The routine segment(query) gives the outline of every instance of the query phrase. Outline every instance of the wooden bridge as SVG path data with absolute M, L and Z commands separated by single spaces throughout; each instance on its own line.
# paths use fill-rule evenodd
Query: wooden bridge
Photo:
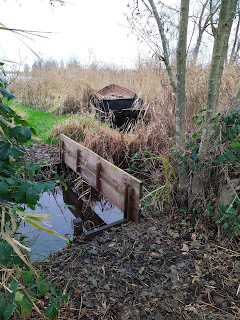
M 124 221 L 130 221 L 139 222 L 140 216 L 140 202 L 142 190 L 142 182 L 116 166 L 101 157 L 89 149 L 69 138 L 63 134 L 61 134 L 60 143 L 60 153 L 61 163 L 65 164 L 75 172 L 82 176 L 84 180 L 124 213 Z

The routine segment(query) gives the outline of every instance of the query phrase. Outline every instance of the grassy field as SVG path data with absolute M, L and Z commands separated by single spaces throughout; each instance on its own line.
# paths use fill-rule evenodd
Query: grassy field
M 52 142 L 51 135 L 51 130 L 55 124 L 59 124 L 63 122 L 65 119 L 69 118 L 69 115 L 61 115 L 57 116 L 47 112 L 38 110 L 34 110 L 33 108 L 28 107 L 19 105 L 12 101 L 7 103 L 20 115 L 28 122 L 30 127 L 32 127 L 36 130 L 37 134 L 37 138 L 38 137 L 45 142 L 50 143 Z

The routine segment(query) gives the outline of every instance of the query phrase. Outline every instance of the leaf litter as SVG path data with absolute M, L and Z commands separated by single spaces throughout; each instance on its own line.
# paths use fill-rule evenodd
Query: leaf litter
M 189 221 L 185 228 L 181 224 L 182 217 L 160 216 L 151 217 L 144 214 L 140 224 L 129 223 L 105 232 L 91 241 L 87 241 L 80 236 L 74 244 L 57 253 L 53 254 L 45 261 L 36 265 L 40 270 L 44 271 L 50 281 L 58 281 L 69 298 L 68 304 L 64 306 L 59 315 L 59 319 L 87 319 L 152 320 L 176 320 L 188 319 L 225 320 L 240 319 L 240 295 L 239 291 L 240 277 L 240 255 L 238 251 L 238 243 L 224 238 L 218 238 L 205 228 L 204 223 L 198 223 L 198 231 L 194 223 Z

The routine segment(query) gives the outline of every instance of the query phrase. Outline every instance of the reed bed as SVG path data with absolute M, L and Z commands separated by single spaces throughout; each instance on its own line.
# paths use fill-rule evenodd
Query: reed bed
M 166 153 L 175 133 L 175 117 L 176 101 L 165 70 L 160 64 L 152 61 L 147 61 L 130 70 L 124 69 L 104 68 L 93 66 L 85 68 L 77 64 L 72 64 L 65 68 L 61 67 L 40 67 L 27 74 L 23 74 L 12 83 L 10 88 L 16 95 L 19 103 L 56 114 L 70 114 L 80 113 L 81 117 L 73 117 L 53 128 L 52 133 L 53 137 L 57 137 L 60 133 L 64 133 L 75 140 L 82 143 L 108 160 L 118 165 L 127 162 L 127 158 L 131 157 L 134 153 L 147 148 L 155 152 Z M 89 102 L 98 90 L 112 83 L 123 86 L 135 92 L 145 102 L 144 106 L 147 111 L 143 119 L 138 122 L 134 130 L 130 129 L 127 134 L 111 129 L 108 125 L 99 123 L 92 114 Z M 187 67 L 186 99 L 187 105 L 187 128 L 190 135 L 193 128 L 191 119 L 201 110 L 205 108 L 209 73 L 209 67 L 196 66 L 190 63 Z M 225 109 L 232 106 L 233 99 L 240 77 L 236 66 L 229 65 L 224 68 L 219 99 L 218 110 Z
M 55 67 L 51 68 L 44 66 L 35 70 L 16 79 L 11 85 L 11 89 L 17 96 L 18 102 L 25 105 L 59 114 L 66 113 L 75 113 L 83 107 L 88 107 L 89 99 L 93 93 L 106 86 L 112 83 L 126 87 L 135 92 L 144 100 L 146 104 L 153 104 L 164 110 L 174 113 L 176 104 L 174 95 L 171 88 L 166 71 L 161 65 L 150 61 L 138 65 L 135 69 L 131 70 L 127 69 L 120 70 L 111 68 L 102 68 L 94 66 L 83 68 L 77 64 L 71 65 L 66 68 Z M 187 67 L 187 83 L 186 87 L 187 103 L 187 118 L 190 119 L 200 110 L 205 108 L 208 81 L 209 67 L 197 67 L 190 63 Z M 224 70 L 219 99 L 219 110 L 228 107 L 232 100 L 240 78 L 236 66 L 228 65 Z

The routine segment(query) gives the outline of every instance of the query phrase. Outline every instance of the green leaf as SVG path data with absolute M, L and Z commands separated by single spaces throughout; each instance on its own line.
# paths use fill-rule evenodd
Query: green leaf
M 232 141 L 231 145 L 232 149 L 236 149 L 240 147 L 240 142 L 238 141 Z
M 36 167 L 35 169 L 35 164 L 31 163 L 27 165 L 27 170 L 29 174 L 30 177 L 34 177 L 35 175 Z
M 0 194 L 6 194 L 8 191 L 8 185 L 3 179 L 0 183 Z
M 14 301 L 19 302 L 21 302 L 23 300 L 24 294 L 20 291 L 16 291 L 14 299 Z
M 33 184 L 29 181 L 26 182 L 21 184 L 17 190 L 16 194 L 15 199 L 17 203 L 27 203 L 25 202 L 26 200 L 26 193 L 27 189 Z
M 8 304 L 6 308 L 5 309 L 4 313 L 3 314 L 3 320 L 7 320 L 10 319 L 10 318 L 14 311 L 16 307 L 16 305 L 14 304 Z
M 32 304 L 30 300 L 25 296 L 20 305 L 21 307 L 21 311 L 23 319 L 27 319 L 31 316 L 32 312 Z
M 35 205 L 39 199 L 39 194 L 41 191 L 41 186 L 38 185 L 38 184 L 34 184 L 28 188 L 26 192 L 26 196 L 27 204 L 30 205 Z
M 25 284 L 31 284 L 33 281 L 34 280 L 33 273 L 32 271 L 27 271 L 23 273 L 22 276 L 23 280 Z
M 9 134 L 10 136 L 10 138 L 18 138 L 19 134 L 22 132 L 23 128 L 23 126 L 17 126 L 11 129 Z
M 52 303 L 45 311 L 44 314 L 44 316 L 48 317 L 53 311 L 54 307 Z
M 12 92 L 11 92 L 6 89 L 7 88 L 1 87 L 0 86 L 0 91 L 3 97 L 7 99 L 8 101 L 16 97 L 15 96 Z
M 27 140 L 31 139 L 31 131 L 29 127 L 25 129 L 23 134 L 25 139 Z
M 51 190 L 55 185 L 55 183 L 51 181 L 46 182 L 42 183 L 43 187 L 43 192 L 45 192 Z
M 4 296 L 3 296 L 1 297 L 0 298 L 0 319 L 4 318 L 3 317 L 3 314 L 6 307 L 6 302 Z M 3 293 L 2 293 L 3 295 L 5 294 Z
M 6 160 L 8 157 L 10 153 L 11 146 L 10 143 L 4 141 L 0 141 L 0 160 Z
M 195 132 L 192 136 L 192 138 L 195 138 L 193 139 L 197 138 L 198 134 L 196 133 Z
M 14 157 L 15 160 L 19 161 L 20 159 L 24 154 L 25 153 L 15 148 L 12 148 L 10 152 L 10 155 Z

